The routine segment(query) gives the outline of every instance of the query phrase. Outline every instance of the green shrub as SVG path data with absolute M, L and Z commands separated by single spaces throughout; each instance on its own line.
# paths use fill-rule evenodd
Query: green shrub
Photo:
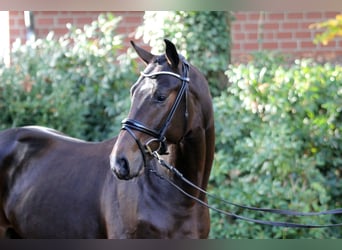
M 342 87 L 342 67 L 328 64 L 319 65 L 307 60 L 298 60 L 288 67 L 280 57 L 259 56 L 249 64 L 229 67 L 227 74 L 232 84 L 225 93 L 214 99 L 216 126 L 216 155 L 210 182 L 210 191 L 234 202 L 259 207 L 290 209 L 300 211 L 318 211 L 341 207 L 341 188 L 342 122 Z M 340 229 L 285 229 L 232 220 L 213 212 L 211 237 L 216 238 L 317 238 L 340 237 Z M 281 216 L 244 211 L 211 201 L 214 205 L 252 218 L 283 221 L 289 219 Z M 318 224 L 337 223 L 333 216 L 322 216 L 309 218 L 297 217 L 292 222 Z M 276 58 L 273 62 L 269 58 Z
M 119 55 L 123 37 L 116 34 L 116 27 L 121 18 L 108 14 L 103 14 L 95 21 L 81 29 L 77 29 L 72 26 L 68 26 L 69 32 L 59 39 L 53 37 L 53 32 L 44 39 L 40 39 L 34 42 L 15 46 L 11 55 L 12 65 L 8 68 L 2 66 L 0 70 L 1 77 L 0 88 L 0 110 L 1 114 L 0 121 L 0 128 L 28 125 L 34 124 L 55 128 L 67 134 L 89 140 L 101 140 L 117 134 L 121 125 L 120 121 L 128 110 L 129 85 L 136 79 L 136 65 L 124 54 Z
M 154 53 L 162 53 L 164 48 L 163 39 L 168 38 L 176 45 L 180 52 L 187 60 L 198 68 L 207 78 L 213 95 L 218 95 L 222 89 L 227 88 L 227 80 L 224 73 L 230 60 L 230 48 L 231 44 L 230 33 L 230 23 L 232 19 L 232 15 L 228 12 L 222 11 L 170 11 L 166 12 L 154 11 L 147 11 L 144 17 L 144 24 L 138 29 L 137 38 L 143 37 L 144 42 L 149 43 L 152 48 Z
M 42 125 L 51 127 L 76 136 L 81 136 L 82 127 L 83 120 L 82 115 L 84 108 L 81 103 L 75 101 L 74 88 L 71 81 L 62 81 L 60 74 L 54 68 L 50 67 L 51 56 L 60 48 L 59 43 L 53 40 L 38 40 L 33 44 L 29 44 L 17 47 L 12 54 L 12 65 L 8 68 L 3 65 L 1 66 L 0 97 L 0 129 L 28 125 Z

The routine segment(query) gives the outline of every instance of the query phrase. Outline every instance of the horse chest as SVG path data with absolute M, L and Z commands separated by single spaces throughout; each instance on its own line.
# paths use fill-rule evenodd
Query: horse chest
M 134 238 L 192 238 L 197 236 L 195 223 L 196 221 L 189 211 L 184 210 L 183 209 L 181 213 L 179 208 L 170 206 L 163 206 L 159 204 L 153 204 L 152 206 L 148 206 L 145 204 L 140 207 L 137 213 L 137 217 L 134 234 Z
M 113 235 L 114 238 L 198 238 L 199 235 L 197 226 L 198 222 L 194 208 L 190 208 L 180 207 L 176 197 L 164 197 L 162 192 L 158 193 L 146 192 L 138 191 L 134 189 L 126 188 L 124 194 L 118 196 L 117 208 L 116 213 L 117 214 L 116 218 L 120 217 L 122 222 L 115 224 L 118 235 Z M 139 192 L 139 198 L 137 195 Z

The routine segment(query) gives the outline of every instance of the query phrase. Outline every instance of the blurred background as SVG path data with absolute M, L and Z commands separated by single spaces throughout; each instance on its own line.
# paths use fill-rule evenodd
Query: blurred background
M 38 125 L 50 127 L 72 136 L 91 141 L 105 140 L 118 134 L 122 120 L 127 114 L 129 107 L 129 88 L 136 80 L 143 66 L 129 46 L 129 40 L 134 40 L 154 53 L 163 53 L 163 37 L 172 40 L 183 55 L 205 75 L 208 80 L 215 110 L 216 136 L 216 153 L 210 180 L 209 191 L 233 202 L 258 207 L 289 209 L 306 212 L 326 210 L 341 207 L 342 189 L 341 176 L 342 160 L 342 13 L 337 11 L 291 12 L 261 12 L 163 11 L 111 12 L 107 13 L 71 11 L 0 11 L 0 29 L 2 36 L 0 42 L 0 129 L 28 125 Z M 341 238 L 341 228 L 310 229 L 290 229 L 258 225 L 232 219 L 212 212 L 210 238 Z M 252 218 L 287 221 L 288 217 L 248 212 L 209 200 L 212 205 Z M 342 222 L 339 216 L 320 216 L 308 218 L 297 217 L 290 221 L 298 223 L 325 224 Z

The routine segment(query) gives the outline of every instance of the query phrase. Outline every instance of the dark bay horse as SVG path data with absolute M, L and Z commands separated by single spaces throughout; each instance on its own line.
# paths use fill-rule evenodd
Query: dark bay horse
M 0 133 L 0 231 L 8 236 L 24 238 L 206 238 L 209 234 L 210 224 L 208 209 L 188 198 L 164 180 L 166 178 L 196 197 L 206 202 L 206 197 L 191 189 L 180 181 L 171 172 L 159 165 L 152 153 L 160 155 L 186 177 L 202 188 L 206 189 L 213 159 L 214 149 L 214 126 L 212 105 L 207 82 L 200 72 L 179 56 L 175 46 L 166 39 L 166 54 L 156 56 L 132 43 L 137 53 L 147 66 L 141 76 L 131 89 L 131 108 L 127 118 L 123 122 L 123 128 L 117 138 L 97 143 L 86 142 L 66 136 L 57 131 L 41 127 L 25 127 L 6 130 Z

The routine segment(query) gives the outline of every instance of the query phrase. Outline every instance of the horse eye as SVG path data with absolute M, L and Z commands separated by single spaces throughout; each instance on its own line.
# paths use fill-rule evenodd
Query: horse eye
M 153 97 L 153 98 L 155 101 L 160 103 L 165 101 L 166 100 L 168 96 L 163 92 L 157 90 L 154 94 Z
M 167 96 L 163 95 L 158 95 L 156 98 L 157 101 L 160 102 L 164 102 L 166 100 Z

